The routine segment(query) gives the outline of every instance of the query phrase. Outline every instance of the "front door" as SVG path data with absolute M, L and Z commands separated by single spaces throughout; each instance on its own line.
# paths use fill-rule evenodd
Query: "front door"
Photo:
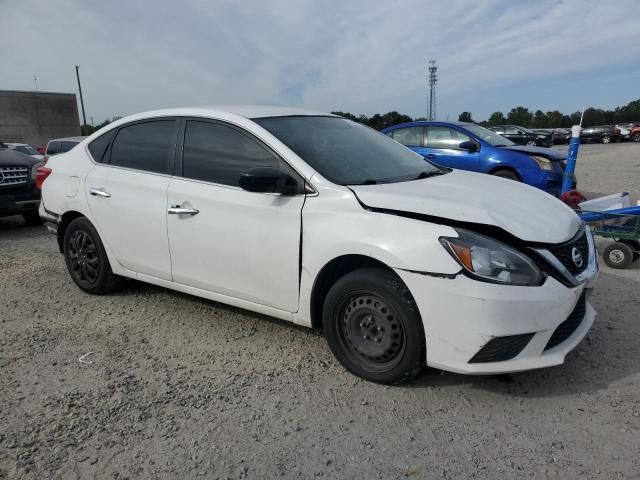
M 187 213 L 167 213 L 173 281 L 212 292 L 290 312 L 297 312 L 299 285 L 299 257 L 302 209 L 305 198 L 304 194 L 288 196 L 249 192 L 238 187 L 240 174 L 251 168 L 265 166 L 290 169 L 281 159 L 249 133 L 223 122 L 186 120 L 180 174 L 170 181 L 166 210 L 179 208 L 186 209 Z
M 444 126 L 428 126 L 426 130 L 426 147 L 424 150 L 423 156 L 437 164 L 447 167 L 473 171 L 477 171 L 479 156 L 479 151 L 471 152 L 460 148 L 460 144 L 464 142 L 473 141 L 470 137 L 455 129 Z

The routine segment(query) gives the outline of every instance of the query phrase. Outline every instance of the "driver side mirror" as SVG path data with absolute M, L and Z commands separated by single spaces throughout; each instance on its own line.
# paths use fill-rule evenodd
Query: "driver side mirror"
M 290 175 L 276 168 L 270 167 L 255 167 L 244 172 L 240 175 L 239 186 L 243 189 L 251 192 L 262 193 L 273 193 L 287 195 L 298 194 L 300 189 L 297 180 Z
M 473 153 L 479 150 L 479 147 L 475 142 L 471 141 L 466 141 L 459 144 L 459 149 L 464 150 L 465 150 L 469 153 Z

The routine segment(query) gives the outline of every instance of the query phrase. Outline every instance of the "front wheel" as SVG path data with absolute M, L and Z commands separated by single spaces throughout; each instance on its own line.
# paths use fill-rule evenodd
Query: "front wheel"
M 97 231 L 88 219 L 84 217 L 78 217 L 71 222 L 64 233 L 63 248 L 67 268 L 74 282 L 85 292 L 93 294 L 101 294 L 108 293 L 117 288 L 121 279 L 112 272 L 106 252 Z
M 534 140 L 530 140 L 526 141 L 525 145 L 528 146 L 534 146 L 536 145 L 536 141 Z
M 606 135 L 601 138 L 601 142 L 604 144 L 609 144 L 611 141 L 611 137 L 607 135 Z
M 603 252 L 603 258 L 605 262 L 609 267 L 617 269 L 624 269 L 630 266 L 634 259 L 634 252 L 630 246 L 621 242 L 613 242 L 606 247 Z
M 635 133 L 631 138 L 633 142 L 640 143 L 640 133 Z
M 423 327 L 418 309 L 408 289 L 394 272 L 378 268 L 367 268 L 352 272 L 339 279 L 329 290 L 323 306 L 323 332 L 334 355 L 345 368 L 363 379 L 385 384 L 394 384 L 409 380 L 420 372 L 425 362 L 425 339 Z

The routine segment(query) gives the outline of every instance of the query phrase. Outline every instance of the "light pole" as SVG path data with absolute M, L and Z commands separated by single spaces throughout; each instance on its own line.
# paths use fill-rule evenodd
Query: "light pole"
M 86 124 L 86 118 L 84 105 L 82 92 L 80 80 L 79 75 L 79 66 L 75 66 L 79 91 L 81 106 L 83 118 L 83 128 Z M 82 132 L 82 127 L 81 129 L 81 134 Z

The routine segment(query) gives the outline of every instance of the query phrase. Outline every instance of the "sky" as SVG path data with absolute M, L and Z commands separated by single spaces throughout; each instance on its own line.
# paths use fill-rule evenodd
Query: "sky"
M 636 0 L 603 1 L 599 0 L 445 0 L 211 0 L 0 0 L 0 90 L 35 90 L 34 75 L 39 91 L 78 92 L 74 65 L 79 65 L 88 122 L 164 107 L 223 104 L 271 104 L 368 115 L 396 110 L 414 117 L 426 116 L 428 94 L 427 63 L 432 58 L 438 61 L 437 118 L 455 120 L 461 111 L 470 111 L 476 121 L 486 119 L 493 111 L 506 111 L 518 105 L 546 111 L 556 109 L 568 114 L 585 106 L 611 108 L 640 98 L 640 13 Z

